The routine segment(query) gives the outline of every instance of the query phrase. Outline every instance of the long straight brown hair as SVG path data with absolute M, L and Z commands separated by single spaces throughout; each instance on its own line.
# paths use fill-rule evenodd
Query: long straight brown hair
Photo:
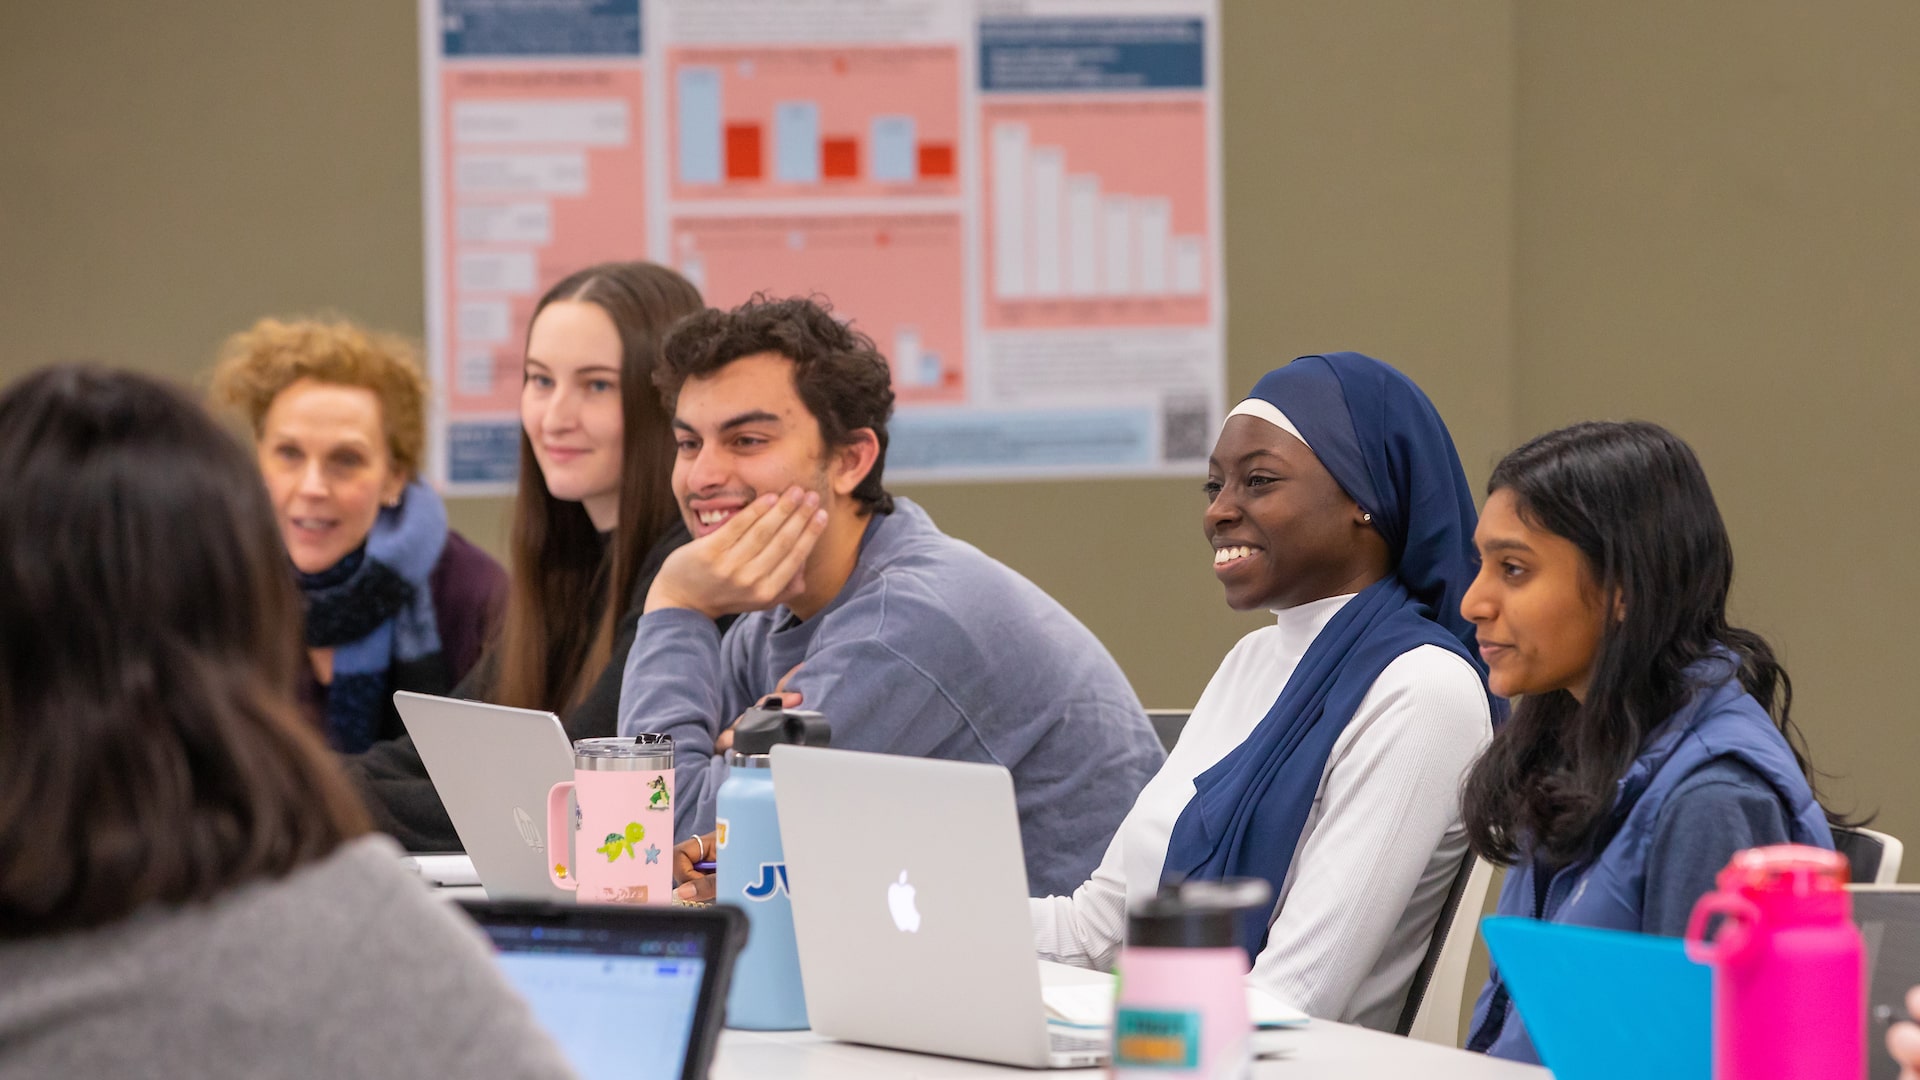
M 249 881 L 279 877 L 329 854 L 368 828 L 364 809 L 296 702 L 296 672 L 303 662 L 300 609 L 269 500 L 251 455 L 179 390 L 144 376 L 68 364 L 27 375 L 0 396 L 0 940 L 108 925 L 144 906 L 207 900 Z
M 680 518 L 670 486 L 674 449 L 669 417 L 652 382 L 664 337 L 679 320 L 705 308 L 698 290 L 676 271 L 652 263 L 635 261 L 598 264 L 568 275 L 542 295 L 528 324 L 554 301 L 594 303 L 612 319 L 622 343 L 621 386 L 623 441 L 618 518 L 612 541 L 604 546 L 582 503 L 557 499 L 549 491 L 525 430 L 521 431 L 519 475 L 510 543 L 511 589 L 496 655 L 497 682 L 490 696 L 501 705 L 562 711 L 579 701 L 609 661 L 614 625 L 625 607 L 646 554 Z

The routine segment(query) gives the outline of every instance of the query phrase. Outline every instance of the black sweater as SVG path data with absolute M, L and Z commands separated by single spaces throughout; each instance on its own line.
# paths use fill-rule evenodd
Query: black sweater
M 392 835 L 410 851 L 459 851 L 463 847 L 410 736 L 379 742 L 364 753 L 340 758 L 366 804 L 376 828 Z M 691 539 L 685 527 L 677 522 L 649 551 L 636 578 L 629 605 L 616 624 L 608 662 L 583 698 L 560 717 L 569 740 L 616 736 L 619 698 L 626 660 L 636 636 L 637 626 L 651 583 L 668 554 Z M 481 701 L 489 697 L 494 680 L 493 656 L 488 655 L 450 692 L 454 697 Z

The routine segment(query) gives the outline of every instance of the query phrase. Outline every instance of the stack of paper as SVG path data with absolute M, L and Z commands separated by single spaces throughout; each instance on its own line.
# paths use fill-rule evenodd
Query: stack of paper
M 1112 1025 L 1115 992 L 1112 977 L 1108 976 L 1105 982 L 1078 982 L 1070 984 L 1043 984 L 1043 999 L 1050 1023 L 1071 1028 L 1106 1030 Z M 1248 1013 L 1256 1029 L 1301 1027 L 1310 1020 L 1307 1015 L 1260 989 L 1247 987 Z
M 430 884 L 441 887 L 477 886 L 481 883 L 469 856 L 463 853 L 451 854 L 427 854 L 406 856 L 405 861 Z

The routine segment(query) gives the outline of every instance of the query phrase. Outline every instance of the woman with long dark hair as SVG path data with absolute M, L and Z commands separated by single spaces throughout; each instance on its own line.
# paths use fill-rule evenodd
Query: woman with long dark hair
M 521 397 L 522 436 L 509 559 L 512 577 L 503 628 L 496 644 L 453 695 L 506 705 L 555 711 L 572 739 L 615 735 L 622 669 L 651 579 L 668 553 L 688 540 L 670 486 L 674 449 L 669 419 L 652 382 L 663 338 L 679 320 L 704 308 L 698 290 L 674 270 L 643 261 L 592 265 L 559 281 L 541 297 L 530 318 Z M 401 739 L 346 760 L 380 827 L 414 850 L 454 850 L 462 846 L 410 739 Z
M 563 1058 L 498 972 L 483 938 L 403 866 L 392 841 L 368 834 L 365 816 L 295 695 L 303 664 L 300 606 L 266 489 L 245 450 L 181 393 L 146 377 L 66 365 L 31 374 L 0 395 L 0 910 L 0 1076 L 285 1077 L 570 1076 Z
M 1520 702 L 1469 775 L 1462 802 L 1468 837 L 1479 856 L 1509 866 L 1498 912 L 1563 923 L 1677 936 L 1716 874 L 1739 849 L 1784 842 L 1833 846 L 1790 713 L 1791 683 L 1765 639 L 1726 620 L 1734 564 L 1729 538 L 1701 465 L 1687 444 L 1656 424 L 1581 423 L 1540 436 L 1506 456 L 1493 472 L 1475 539 L 1483 562 L 1460 610 L 1475 626 L 1492 689 Z M 1496 970 L 1476 1006 L 1468 1047 L 1511 1059 L 1538 1060 Z

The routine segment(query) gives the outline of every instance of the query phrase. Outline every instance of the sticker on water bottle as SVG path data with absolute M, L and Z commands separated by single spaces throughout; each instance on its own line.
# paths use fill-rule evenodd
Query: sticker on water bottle
M 729 821 L 723 817 L 716 820 L 716 849 L 725 849 L 728 845 Z
M 1191 1070 L 1198 1067 L 1200 1058 L 1201 1018 L 1199 1012 L 1151 1010 L 1121 1007 L 1115 1014 L 1112 1063 L 1115 1068 L 1173 1069 Z
M 742 892 L 750 900 L 764 902 L 783 892 L 791 896 L 787 876 L 786 863 L 772 863 L 762 862 L 757 880 L 744 886 Z

